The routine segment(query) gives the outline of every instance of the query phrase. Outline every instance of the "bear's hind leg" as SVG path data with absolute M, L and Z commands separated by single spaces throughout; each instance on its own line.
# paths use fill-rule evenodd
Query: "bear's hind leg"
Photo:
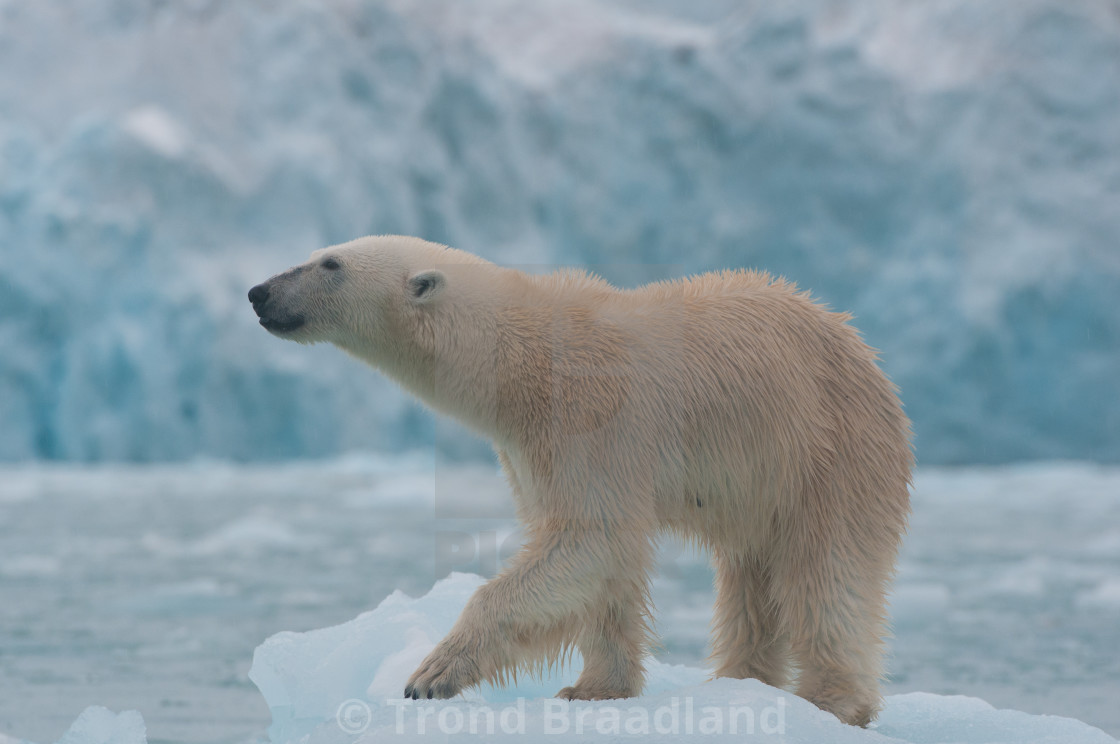
M 753 678 L 780 688 L 787 682 L 788 641 L 779 624 L 777 608 L 771 595 L 769 568 L 754 557 L 715 551 L 713 558 L 716 574 L 717 595 L 713 620 L 712 659 L 716 665 L 715 676 L 741 679 Z
M 795 571 L 783 578 L 784 596 L 780 597 L 782 624 L 789 628 L 793 658 L 799 670 L 797 694 L 851 725 L 865 726 L 874 719 L 881 705 L 879 687 L 882 665 L 882 637 L 885 633 L 883 582 L 875 575 L 876 569 L 868 564 L 854 570 L 818 555 L 819 561 L 800 563 Z M 823 553 L 827 556 L 829 549 L 822 545 Z

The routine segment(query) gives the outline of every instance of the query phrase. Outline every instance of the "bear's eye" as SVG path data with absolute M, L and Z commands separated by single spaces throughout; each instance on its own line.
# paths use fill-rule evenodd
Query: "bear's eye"
M 336 259 L 332 257 L 324 260 L 321 264 L 322 268 L 332 271 L 337 270 L 341 267 L 340 263 Z

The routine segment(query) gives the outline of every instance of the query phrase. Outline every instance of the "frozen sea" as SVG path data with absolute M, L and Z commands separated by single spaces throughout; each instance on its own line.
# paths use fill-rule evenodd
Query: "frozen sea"
M 213 461 L 171 466 L 6 466 L 0 470 L 0 737 L 55 742 L 88 705 L 141 712 L 150 742 L 247 742 L 265 739 L 270 710 L 248 675 L 255 648 L 279 630 L 307 631 L 350 621 L 397 590 L 420 597 L 451 571 L 492 574 L 519 541 L 507 489 L 494 467 L 437 463 L 427 454 L 386 457 L 357 456 L 322 462 L 243 466 Z M 910 528 L 894 593 L 889 695 L 919 691 L 979 697 L 998 707 L 1077 718 L 1118 736 L 1120 726 L 1120 469 L 1076 462 L 993 467 L 923 468 L 917 473 Z M 701 665 L 712 598 L 710 571 L 703 556 L 669 542 L 665 546 L 655 588 L 664 663 Z

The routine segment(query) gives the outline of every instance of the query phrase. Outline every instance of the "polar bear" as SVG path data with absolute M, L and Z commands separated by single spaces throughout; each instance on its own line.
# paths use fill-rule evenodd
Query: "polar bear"
M 755 271 L 725 271 L 622 290 L 579 270 L 537 276 L 498 266 L 467 253 L 411 237 L 379 235 L 316 251 L 309 260 L 252 288 L 248 296 L 265 330 L 301 343 L 330 342 L 382 371 L 433 408 L 453 416 L 492 440 L 514 496 L 527 541 L 508 566 L 471 598 L 454 627 L 406 682 L 407 698 L 447 698 L 483 681 L 501 683 L 578 650 L 585 662 L 579 679 L 558 694 L 569 699 L 624 698 L 640 694 L 651 636 L 649 584 L 658 533 L 674 532 L 710 550 L 717 580 L 712 649 L 715 675 L 786 685 L 797 668 L 796 693 L 851 724 L 866 725 L 879 710 L 886 592 L 909 511 L 910 429 L 895 390 L 844 314 L 831 313 L 786 282 Z

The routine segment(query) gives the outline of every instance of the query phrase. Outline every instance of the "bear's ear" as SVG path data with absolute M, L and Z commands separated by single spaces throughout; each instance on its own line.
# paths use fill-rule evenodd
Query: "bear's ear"
M 446 276 L 438 270 L 430 269 L 415 274 L 409 278 L 408 283 L 409 295 L 413 302 L 420 304 L 429 302 L 441 292 L 446 283 Z

